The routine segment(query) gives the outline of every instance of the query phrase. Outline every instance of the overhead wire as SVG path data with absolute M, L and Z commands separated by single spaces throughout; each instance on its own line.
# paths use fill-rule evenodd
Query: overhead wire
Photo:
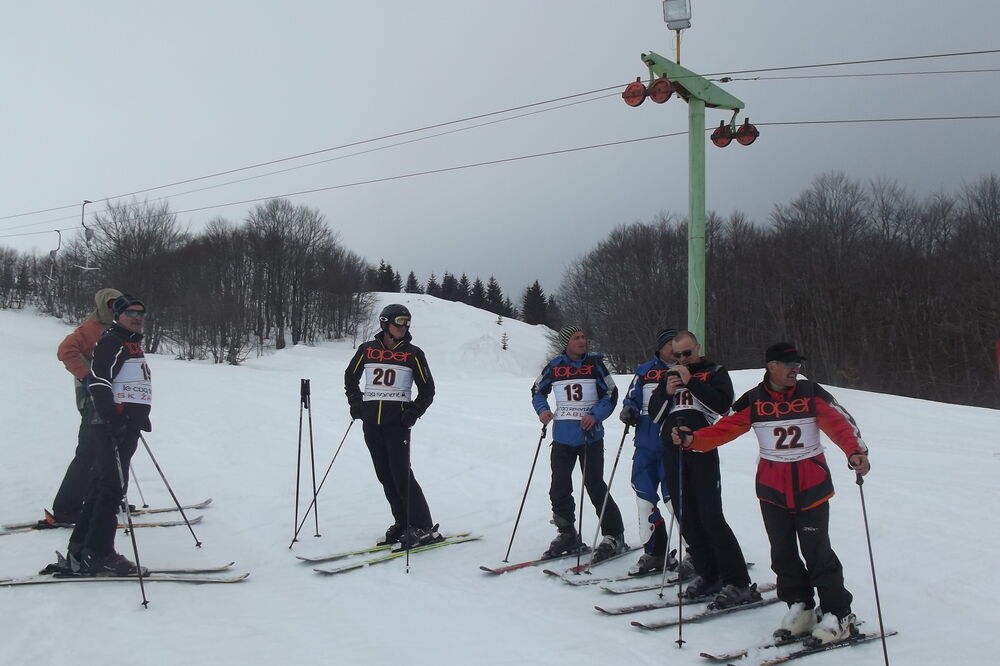
M 622 84 L 596 89 L 466 117 L 347 143 L 340 145 L 248 165 L 102 198 L 105 202 L 176 186 L 249 170 L 333 151 L 371 143 L 512 112 L 619 89 Z M 843 66 L 1000 53 L 1000 49 L 983 50 L 871 59 L 740 70 L 709 73 L 705 77 L 758 72 L 785 71 L 814 68 Z M 588 99 L 497 120 L 466 128 L 462 128 L 442 133 L 339 157 L 219 184 L 168 196 L 178 196 L 285 172 L 392 147 L 485 125 L 501 122 L 612 96 L 604 95 Z M 1 216 L 0 221 L 78 207 L 79 203 Z M 48 221 L 7 227 L 8 230 L 48 224 L 70 218 L 66 217 Z M 871 73 L 850 75 L 818 75 L 814 78 L 892 75 Z M 727 80 L 742 80 L 726 76 Z M 894 75 L 917 74 L 907 72 Z M 760 81 L 765 77 L 751 77 Z
M 258 202 L 276 198 L 282 198 L 401 180 L 418 177 L 546 157 L 680 136 L 687 134 L 687 130 L 676 132 L 588 145 L 466 164 L 432 169 L 303 190 L 259 197 L 174 211 L 174 214 L 190 213 Z M 811 120 L 805 121 L 776 121 L 755 123 L 758 127 L 773 126 L 820 125 L 908 122 L 982 120 L 1000 120 L 1000 114 L 980 114 L 982 115 L 960 116 L 898 117 L 888 118 Z M 1 235 L 0 238 L 22 237 L 76 229 L 76 225 L 64 229 Z

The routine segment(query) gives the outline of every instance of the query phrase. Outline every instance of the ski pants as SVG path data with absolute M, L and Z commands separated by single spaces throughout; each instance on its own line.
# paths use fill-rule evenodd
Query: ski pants
M 383 425 L 364 423 L 363 430 L 366 444 L 370 453 L 377 478 L 382 486 L 396 524 L 429 530 L 433 525 L 429 508 L 421 488 L 412 473 L 410 455 L 410 429 L 398 423 Z M 409 492 L 409 502 L 407 502 L 407 488 Z
M 572 475 L 574 465 L 578 461 L 583 474 L 583 484 L 592 504 L 599 515 L 607 497 L 601 529 L 603 535 L 621 535 L 625 531 L 619 508 L 609 493 L 608 485 L 603 481 L 604 463 L 604 446 L 603 439 L 595 442 L 578 446 L 571 446 L 552 442 L 550 458 L 552 473 L 551 484 L 549 492 L 553 515 L 553 521 L 560 531 L 566 531 L 576 523 Z
M 115 437 L 110 426 L 102 424 L 89 425 L 89 431 L 85 443 L 94 462 L 90 475 L 88 489 L 77 521 L 70 537 L 71 551 L 81 546 L 99 557 L 113 552 L 117 525 L 117 513 L 122 508 L 128 482 L 129 464 L 137 446 L 139 430 L 130 428 L 120 437 Z
M 85 391 L 81 382 L 77 381 L 77 405 L 81 415 L 81 423 L 78 431 L 77 444 L 74 456 L 66 470 L 63 479 L 52 503 L 52 512 L 58 522 L 75 523 L 78 519 L 84 499 L 88 489 L 91 469 L 94 463 L 93 449 L 87 443 L 90 427 L 90 420 Z M 82 402 L 80 392 L 84 393 Z
M 809 608 L 815 605 L 813 589 L 817 590 L 821 609 L 842 618 L 850 612 L 853 597 L 845 587 L 842 564 L 832 548 L 829 536 L 829 501 L 806 511 L 792 511 L 761 500 L 761 512 L 771 547 L 772 569 L 776 575 L 777 595 L 780 600 L 790 604 L 801 601 Z M 805 563 L 799 556 L 800 549 Z
M 706 452 L 682 452 L 678 446 L 670 444 L 664 447 L 664 462 L 675 515 L 680 523 L 682 536 L 687 543 L 687 552 L 698 575 L 708 580 L 721 579 L 724 584 L 746 587 L 750 582 L 745 560 L 740 546 L 723 513 L 718 450 Z M 682 494 L 678 491 L 682 480 Z M 679 473 L 683 464 L 683 476 Z
M 657 437 L 656 448 L 636 447 L 634 451 L 631 478 L 632 487 L 636 495 L 640 533 L 644 543 L 644 553 L 662 555 L 666 554 L 667 532 L 658 504 L 662 495 L 663 502 L 669 502 L 670 496 L 666 483 L 666 476 L 663 461 L 662 447 Z

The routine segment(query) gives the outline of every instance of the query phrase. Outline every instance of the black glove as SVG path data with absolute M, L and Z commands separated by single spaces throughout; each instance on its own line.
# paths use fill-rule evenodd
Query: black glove
M 638 424 L 638 413 L 632 406 L 627 405 L 622 408 L 619 417 L 624 424 L 634 427 Z
M 126 419 L 121 417 L 119 417 L 109 423 L 109 430 L 112 440 L 117 443 L 122 442 L 126 436 L 128 428 L 128 423 Z
M 362 403 L 352 403 L 350 406 L 350 415 L 352 419 L 362 419 Z
M 419 417 L 419 415 L 416 409 L 411 408 L 403 411 L 400 420 L 401 424 L 408 428 L 412 428 Z

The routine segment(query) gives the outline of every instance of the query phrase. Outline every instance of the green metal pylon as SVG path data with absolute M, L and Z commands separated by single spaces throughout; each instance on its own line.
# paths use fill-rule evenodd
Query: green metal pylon
M 705 333 L 706 284 L 705 269 L 705 107 L 726 109 L 734 112 L 730 125 L 734 127 L 736 113 L 745 106 L 743 102 L 704 78 L 667 58 L 653 52 L 641 56 L 653 77 L 666 77 L 672 84 L 673 91 L 688 103 L 689 137 L 689 223 L 688 246 L 688 330 L 695 334 L 702 345 L 702 353 L 708 348 Z

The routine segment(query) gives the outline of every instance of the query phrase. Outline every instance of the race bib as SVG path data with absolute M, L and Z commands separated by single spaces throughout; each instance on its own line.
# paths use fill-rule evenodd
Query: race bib
M 412 369 L 406 366 L 387 364 L 370 363 L 365 365 L 365 371 L 366 383 L 363 397 L 364 401 L 388 401 L 411 402 L 413 378 Z
M 556 407 L 554 418 L 558 420 L 579 420 L 588 415 L 598 400 L 596 379 L 588 378 L 580 378 L 553 382 L 552 393 L 555 397 Z
M 778 462 L 792 462 L 813 457 L 823 451 L 818 424 L 815 418 L 807 418 L 768 422 L 754 422 L 752 426 L 759 443 L 760 456 L 765 459 Z
M 151 373 L 143 357 L 127 359 L 115 377 L 112 386 L 113 397 L 116 404 L 129 403 L 150 404 L 152 395 L 151 382 Z

